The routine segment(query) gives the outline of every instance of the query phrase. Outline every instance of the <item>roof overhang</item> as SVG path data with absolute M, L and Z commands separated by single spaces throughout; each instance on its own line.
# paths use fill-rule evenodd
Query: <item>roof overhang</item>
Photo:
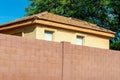
M 41 25 L 45 25 L 58 28 L 61 28 L 74 31 L 80 32 L 84 32 L 85 33 L 97 35 L 109 38 L 113 38 L 115 36 L 115 32 L 111 32 L 96 30 L 90 29 L 76 26 L 65 24 L 55 22 L 47 20 L 42 19 L 35 17 L 30 17 L 32 18 L 24 19 L 20 20 L 9 23 L 8 24 L 0 25 L 0 32 L 4 32 L 4 31 L 16 28 L 21 27 L 23 27 L 29 25 L 33 25 L 37 24 Z

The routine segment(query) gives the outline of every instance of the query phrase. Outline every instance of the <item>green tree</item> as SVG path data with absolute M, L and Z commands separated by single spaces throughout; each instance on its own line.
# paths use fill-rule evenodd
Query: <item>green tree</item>
M 119 18 L 118 17 L 120 13 L 118 5 L 120 4 L 118 0 L 117 2 L 114 0 L 115 1 L 105 0 L 98 0 L 100 1 L 96 0 L 28 0 L 32 3 L 25 9 L 27 13 L 26 15 L 28 15 L 26 16 L 38 13 L 45 11 L 51 12 L 57 14 L 65 16 L 70 17 L 76 18 L 88 21 L 96 24 L 101 27 L 102 27 L 118 32 L 120 27 L 119 26 L 119 20 L 118 22 Z
M 114 50 L 120 50 L 120 40 L 119 40 L 115 42 L 110 44 L 110 48 Z
M 110 21 L 111 19 L 112 26 L 114 27 L 112 27 L 115 32 L 117 32 L 116 36 L 113 40 L 113 42 L 119 40 L 120 40 L 120 7 L 117 6 L 120 6 L 120 1 L 118 0 L 111 0 L 109 5 L 110 11 L 111 16 L 112 14 Z
M 120 39 L 119 33 L 120 31 L 120 9 L 119 4 L 120 6 L 120 1 L 118 0 L 28 0 L 31 2 L 26 9 L 25 9 L 27 13 L 26 16 L 32 15 L 35 14 L 46 11 L 57 14 L 68 17 L 71 17 L 87 21 L 93 23 L 97 24 L 98 26 L 103 27 L 107 29 L 109 29 L 113 31 L 117 32 L 116 37 L 117 38 L 111 39 L 111 43 L 112 43 Z
M 120 50 L 120 7 L 117 6 L 120 6 L 120 1 L 118 0 L 111 0 L 109 6 L 111 16 L 112 14 L 110 21 L 111 19 L 112 25 L 114 27 L 112 27 L 116 33 L 116 37 L 112 39 L 111 40 L 110 48 L 116 50 Z

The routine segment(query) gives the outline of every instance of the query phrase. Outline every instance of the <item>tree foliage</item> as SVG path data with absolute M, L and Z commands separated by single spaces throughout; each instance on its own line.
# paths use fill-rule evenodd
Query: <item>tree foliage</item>
M 114 50 L 120 50 L 120 40 L 119 40 L 115 42 L 110 44 L 110 48 Z
M 119 36 L 120 28 L 120 1 L 118 0 L 28 0 L 31 2 L 26 9 L 25 9 L 27 13 L 26 16 L 27 16 L 38 13 L 46 11 L 57 14 L 62 15 L 67 17 L 71 17 L 87 21 L 93 23 L 97 24 L 98 26 L 103 27 L 107 29 L 109 29 L 113 31 L 117 32 L 116 37 L 117 38 L 111 39 L 111 42 L 114 42 L 120 39 L 120 34 Z

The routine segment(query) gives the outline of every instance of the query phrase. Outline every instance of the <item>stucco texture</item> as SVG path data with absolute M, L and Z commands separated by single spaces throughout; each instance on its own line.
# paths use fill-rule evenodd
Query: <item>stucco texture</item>
M 78 36 L 82 36 L 83 38 L 83 45 L 86 46 L 94 47 L 99 48 L 109 49 L 109 38 L 107 37 L 100 36 L 92 34 L 91 34 L 80 32 L 69 30 L 64 29 L 60 28 L 55 28 L 50 26 L 38 25 L 28 25 L 30 26 L 26 26 L 10 30 L 5 31 L 4 34 L 10 34 L 15 35 L 15 33 L 19 33 L 20 32 L 22 33 L 22 37 L 32 38 L 35 39 L 39 39 L 44 40 L 44 34 L 45 30 L 50 31 L 54 32 L 53 33 L 53 41 L 58 42 L 67 41 L 65 42 L 70 42 L 72 44 L 76 44 L 76 37 Z
M 58 28 L 58 29 L 50 27 L 44 26 L 42 26 L 38 25 L 36 31 L 37 29 L 36 34 L 36 39 L 40 39 L 44 40 L 44 32 L 45 30 L 52 31 L 54 32 L 53 37 L 53 41 L 59 42 L 64 41 L 69 42 L 73 44 L 76 44 L 76 37 L 78 36 L 82 36 L 83 38 L 83 45 L 86 46 L 95 47 L 100 48 L 109 49 L 109 38 L 95 35 L 85 33 L 72 31 L 71 30 L 67 30 Z

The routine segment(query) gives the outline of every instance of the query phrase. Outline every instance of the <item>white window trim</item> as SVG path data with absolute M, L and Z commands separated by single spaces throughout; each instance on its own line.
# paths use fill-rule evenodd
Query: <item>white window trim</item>
M 84 38 L 80 36 L 76 36 L 76 43 L 77 45 L 81 45 L 82 47 L 83 43 Z M 79 40 L 81 39 L 81 41 L 79 43 L 78 40 Z
M 44 30 L 44 40 L 51 41 L 53 41 L 53 36 L 54 32 L 52 31 Z M 47 35 L 46 33 L 51 33 L 50 37 L 51 35 L 51 37 L 52 38 L 48 39 L 45 37 L 49 35 L 50 34 Z
M 82 45 L 80 46 L 84 46 L 85 45 L 86 35 L 78 33 L 77 32 L 75 36 L 76 38 L 75 44 L 78 45 L 77 42 L 77 37 L 82 37 L 83 38 Z
M 44 28 L 43 29 L 45 34 L 45 31 L 52 32 L 53 32 L 53 39 L 52 37 L 53 40 L 51 41 L 55 41 L 56 34 L 57 30 L 52 28 L 46 28 L 48 27 Z M 44 34 L 43 36 L 43 41 L 44 39 Z

